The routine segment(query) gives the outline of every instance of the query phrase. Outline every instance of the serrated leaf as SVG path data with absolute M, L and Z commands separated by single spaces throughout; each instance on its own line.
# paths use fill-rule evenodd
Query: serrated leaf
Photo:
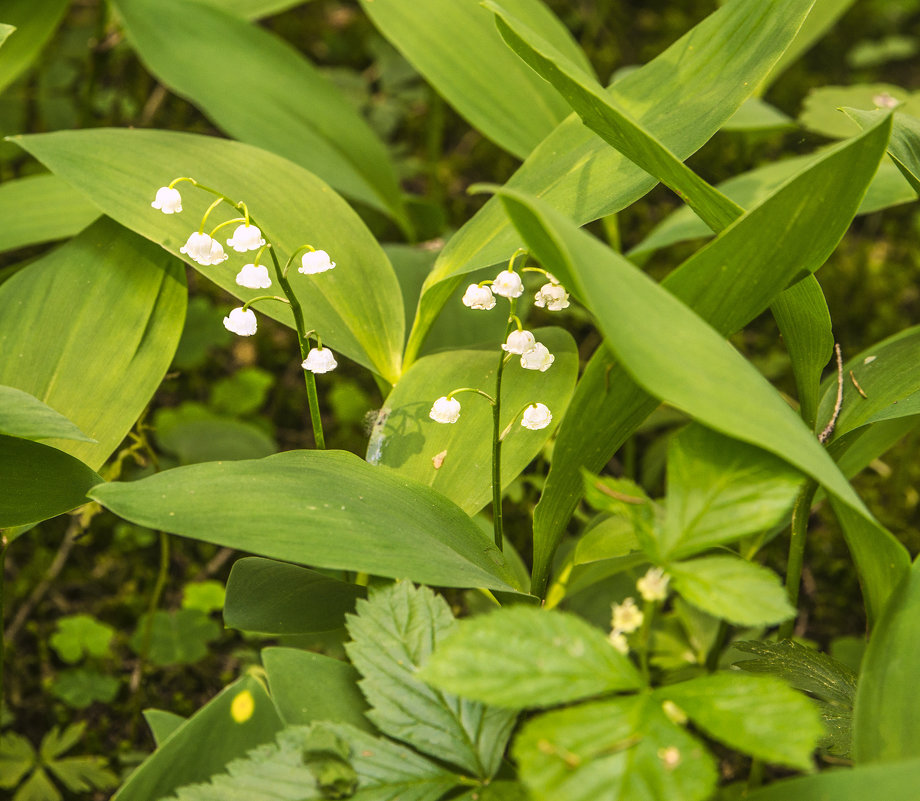
M 363 676 L 360 686 L 372 708 L 366 716 L 384 733 L 439 759 L 458 765 L 482 778 L 490 778 L 499 767 L 506 742 L 516 717 L 513 712 L 492 708 L 436 690 L 421 681 L 417 673 L 428 661 L 436 647 L 457 625 L 445 601 L 426 587 L 416 588 L 409 582 L 400 582 L 372 593 L 368 600 L 358 600 L 355 615 L 348 616 L 347 628 L 352 640 L 346 647 L 350 660 Z
M 728 622 L 746 626 L 771 625 L 793 617 L 797 612 L 790 604 L 777 575 L 768 569 L 733 556 L 712 556 L 668 565 L 674 588 L 684 599 L 700 609 Z
M 110 644 L 115 632 L 112 627 L 99 621 L 90 615 L 80 614 L 61 618 L 57 622 L 57 629 L 48 640 L 51 646 L 65 662 L 72 664 L 77 662 L 85 656 L 104 657 L 109 653 Z
M 422 674 L 425 680 L 443 689 L 490 703 L 516 709 L 550 706 L 611 691 L 637 689 L 643 686 L 643 680 L 629 659 L 614 648 L 602 632 L 573 614 L 539 609 L 517 605 L 462 622 L 456 631 L 440 645 Z
M 663 687 L 655 691 L 656 698 L 673 701 L 704 732 L 731 747 L 768 762 L 809 770 L 813 767 L 812 753 L 823 730 L 816 707 L 810 700 L 776 677 L 722 672 Z
M 13 797 L 13 801 L 61 801 L 62 795 L 42 767 L 38 767 L 19 788 Z
M 0 788 L 11 789 L 17 786 L 21 780 L 36 764 L 36 753 L 30 742 L 24 737 L 13 732 L 0 733 Z
M 73 792 L 87 792 L 93 790 L 102 790 L 111 789 L 118 785 L 119 779 L 112 771 L 108 769 L 106 760 L 98 756 L 88 756 L 84 757 L 71 757 L 51 762 L 47 766 L 54 776 Z
M 221 630 L 217 623 L 198 609 L 181 609 L 173 612 L 158 610 L 154 613 L 150 633 L 148 657 L 152 664 L 159 666 L 182 664 L 191 664 L 203 658 L 207 653 L 207 644 L 220 636 Z M 130 640 L 131 647 L 138 654 L 143 653 L 147 639 L 147 629 L 149 617 L 146 613 L 138 621 L 137 627 Z
M 86 722 L 81 722 L 70 725 L 62 731 L 58 727 L 54 727 L 46 733 L 42 740 L 39 751 L 43 761 L 47 763 L 52 761 L 74 747 L 81 739 L 86 727 Z
M 121 684 L 118 679 L 112 676 L 105 675 L 93 669 L 78 668 L 69 670 L 62 670 L 56 675 L 50 689 L 54 695 L 75 709 L 84 709 L 97 701 L 109 703 L 115 699 Z

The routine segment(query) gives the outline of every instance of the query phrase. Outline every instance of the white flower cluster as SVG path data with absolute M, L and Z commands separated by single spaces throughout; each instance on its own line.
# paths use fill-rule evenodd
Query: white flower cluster
M 500 273 L 490 282 L 484 282 L 484 285 L 469 284 L 461 301 L 469 308 L 479 310 L 491 310 L 496 304 L 494 294 L 511 299 L 520 297 L 523 293 L 524 289 L 522 280 L 518 274 L 508 269 Z M 552 311 L 563 310 L 569 306 L 569 295 L 555 277 L 547 273 L 548 283 L 544 284 L 535 295 L 534 305 Z
M 644 623 L 644 614 L 637 606 L 632 598 L 628 597 L 620 604 L 613 604 L 612 609 L 611 632 L 609 636 L 610 643 L 619 651 L 624 654 L 628 652 L 629 646 L 625 635 L 635 631 Z M 636 583 L 637 590 L 644 601 L 651 603 L 663 601 L 667 598 L 670 577 L 661 567 L 651 567 Z

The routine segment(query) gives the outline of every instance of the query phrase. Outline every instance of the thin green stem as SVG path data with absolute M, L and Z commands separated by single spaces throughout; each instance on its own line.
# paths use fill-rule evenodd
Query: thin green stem
M 657 602 L 653 601 L 645 601 L 643 607 L 643 618 L 638 638 L 638 646 L 637 650 L 640 664 L 640 670 L 647 683 L 650 682 L 650 655 L 651 633 L 652 625 L 657 608 Z
M 501 384 L 507 354 L 500 350 L 496 379 L 495 399 L 493 405 L 493 428 L 492 471 L 494 541 L 497 548 L 503 551 L 502 479 L 501 474 L 501 449 L 503 437 L 501 427 Z M 510 304 L 509 318 L 506 327 L 504 342 L 515 326 L 516 299 L 511 299 Z M 512 266 L 514 259 L 520 251 L 516 251 L 511 261 Z
M 817 489 L 817 483 L 810 479 L 803 486 L 795 502 L 792 514 L 789 550 L 785 585 L 790 604 L 797 609 L 805 549 L 808 522 L 812 503 Z M 783 623 L 780 627 L 778 633 L 779 638 L 783 639 L 791 637 L 794 630 L 795 616 Z
M 8 541 L 5 535 L 0 532 L 0 715 L 2 715 L 4 694 L 4 671 L 3 671 L 5 651 L 4 628 L 3 622 L 4 614 L 4 590 L 5 558 L 8 546 Z

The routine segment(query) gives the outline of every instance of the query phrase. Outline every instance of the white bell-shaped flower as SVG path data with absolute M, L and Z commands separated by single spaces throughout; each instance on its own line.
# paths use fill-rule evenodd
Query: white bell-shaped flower
M 481 287 L 476 284 L 470 284 L 467 288 L 462 299 L 463 304 L 471 309 L 486 310 L 490 310 L 497 304 L 490 288 L 486 286 Z
M 461 407 L 459 402 L 454 398 L 449 398 L 442 396 L 435 401 L 429 413 L 429 417 L 436 422 L 448 424 L 456 423 L 459 418 Z
M 504 270 L 498 274 L 491 285 L 491 289 L 494 294 L 509 298 L 518 298 L 523 294 L 524 288 L 523 283 L 519 274 L 508 270 Z
M 241 307 L 231 310 L 228 317 L 223 318 L 223 325 L 230 331 L 241 336 L 250 336 L 256 333 L 257 327 L 257 321 L 255 313 L 250 309 L 245 309 Z
M 266 289 L 270 287 L 272 283 L 266 266 L 262 265 L 256 265 L 251 263 L 243 266 L 236 277 L 236 283 L 240 286 L 251 289 Z
M 569 306 L 569 295 L 561 285 L 550 283 L 543 285 L 539 291 L 535 294 L 535 305 L 541 308 L 545 308 L 550 311 L 556 311 L 564 309 Z
M 506 342 L 500 346 L 502 349 L 511 354 L 522 355 L 533 348 L 536 343 L 534 335 L 530 331 L 524 330 L 513 330 L 508 336 Z
M 244 252 L 258 249 L 266 244 L 266 240 L 262 236 L 260 229 L 253 225 L 243 224 L 236 228 L 232 237 L 226 241 L 228 245 L 238 252 Z
M 331 350 L 327 348 L 312 348 L 309 352 L 306 359 L 301 363 L 304 369 L 317 374 L 329 372 L 333 370 L 337 367 L 337 363 Z
M 521 359 L 521 365 L 524 369 L 537 370 L 544 372 L 554 363 L 554 357 L 542 343 L 536 342 L 532 348 L 522 354 Z
M 336 264 L 332 262 L 327 252 L 322 250 L 317 250 L 304 253 L 301 259 L 301 267 L 298 268 L 298 272 L 309 275 L 321 273 L 334 268 Z
M 166 214 L 178 213 L 182 211 L 181 196 L 177 189 L 168 187 L 162 187 L 157 190 L 155 199 L 151 204 L 153 208 L 160 210 Z
M 552 415 L 549 409 L 542 403 L 536 403 L 529 406 L 525 409 L 522 415 L 521 425 L 531 430 L 539 430 L 548 426 L 552 420 Z
M 185 245 L 180 248 L 180 252 L 186 254 L 194 261 L 204 266 L 219 264 L 228 258 L 219 242 L 213 239 L 207 234 L 194 232 L 189 237 Z

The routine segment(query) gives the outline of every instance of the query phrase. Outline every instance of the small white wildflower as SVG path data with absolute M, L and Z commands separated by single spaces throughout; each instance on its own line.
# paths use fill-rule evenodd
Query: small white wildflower
M 624 600 L 622 604 L 615 604 L 612 608 L 612 628 L 621 632 L 630 633 L 635 631 L 642 625 L 644 618 L 644 614 L 636 605 L 632 598 L 629 597 Z
M 219 242 L 213 239 L 208 234 L 194 232 L 189 237 L 185 245 L 180 248 L 180 252 L 186 254 L 194 261 L 204 266 L 216 265 L 224 261 L 228 258 Z
M 521 357 L 521 365 L 524 369 L 537 370 L 544 372 L 554 363 L 554 357 L 542 343 L 537 342 L 531 349 L 523 353 Z
M 686 724 L 688 720 L 687 714 L 676 704 L 672 701 L 666 699 L 662 704 L 662 709 L 666 716 L 674 723 L 680 725 Z
M 523 293 L 524 289 L 522 280 L 519 274 L 506 270 L 499 273 L 494 280 L 491 287 L 493 293 L 507 298 L 519 298 Z
M 236 277 L 236 283 L 240 286 L 251 289 L 266 289 L 270 287 L 272 283 L 266 265 L 245 264 L 241 269 L 239 273 Z
M 655 601 L 664 601 L 668 593 L 668 585 L 671 577 L 660 567 L 651 567 L 644 576 L 637 581 L 637 589 L 643 599 L 650 602 Z
M 502 349 L 511 354 L 521 355 L 533 348 L 536 343 L 534 335 L 530 332 L 526 330 L 514 330 L 508 335 L 506 343 L 501 345 Z
M 525 409 L 522 415 L 521 425 L 531 430 L 539 430 L 548 426 L 552 420 L 552 415 L 548 407 L 541 403 L 536 403 L 529 406 Z
M 657 755 L 667 770 L 672 771 L 681 763 L 681 754 L 679 749 L 673 745 L 666 748 L 662 748 L 657 751 Z
M 155 200 L 150 204 L 154 208 L 160 210 L 165 214 L 170 214 L 182 212 L 181 195 L 177 189 L 168 187 L 162 187 L 157 190 Z
M 454 398 L 449 398 L 442 396 L 435 401 L 429 413 L 429 417 L 436 422 L 448 424 L 456 423 L 459 418 L 461 408 L 459 402 Z
M 317 250 L 304 253 L 301 259 L 301 267 L 298 268 L 298 272 L 308 275 L 318 274 L 332 269 L 337 265 L 330 258 L 328 252 L 321 250 Z
M 463 304 L 471 309 L 486 310 L 490 310 L 497 304 L 491 290 L 488 286 L 481 287 L 476 284 L 470 284 L 467 288 L 462 300 Z
M 257 321 L 255 313 L 250 309 L 244 309 L 241 307 L 231 310 L 228 317 L 223 317 L 223 324 L 228 330 L 241 336 L 250 336 L 256 333 L 257 327 Z
M 873 96 L 872 101 L 875 106 L 881 108 L 886 108 L 890 109 L 898 106 L 900 101 L 899 101 L 887 92 L 884 91 Z
M 541 308 L 545 308 L 550 311 L 556 311 L 564 309 L 569 306 L 569 295 L 561 285 L 550 283 L 543 285 L 539 291 L 535 294 L 535 305 Z
M 266 240 L 262 236 L 260 229 L 253 225 L 243 224 L 236 228 L 232 237 L 226 241 L 228 245 L 238 252 L 244 252 L 258 249 L 266 244 Z
M 622 654 L 626 655 L 629 651 L 629 645 L 626 636 L 621 631 L 613 630 L 609 636 L 608 640 L 613 647 Z
M 309 352 L 306 359 L 302 363 L 302 367 L 306 370 L 318 374 L 329 372 L 333 370 L 337 367 L 337 363 L 331 350 L 327 348 L 312 348 Z

